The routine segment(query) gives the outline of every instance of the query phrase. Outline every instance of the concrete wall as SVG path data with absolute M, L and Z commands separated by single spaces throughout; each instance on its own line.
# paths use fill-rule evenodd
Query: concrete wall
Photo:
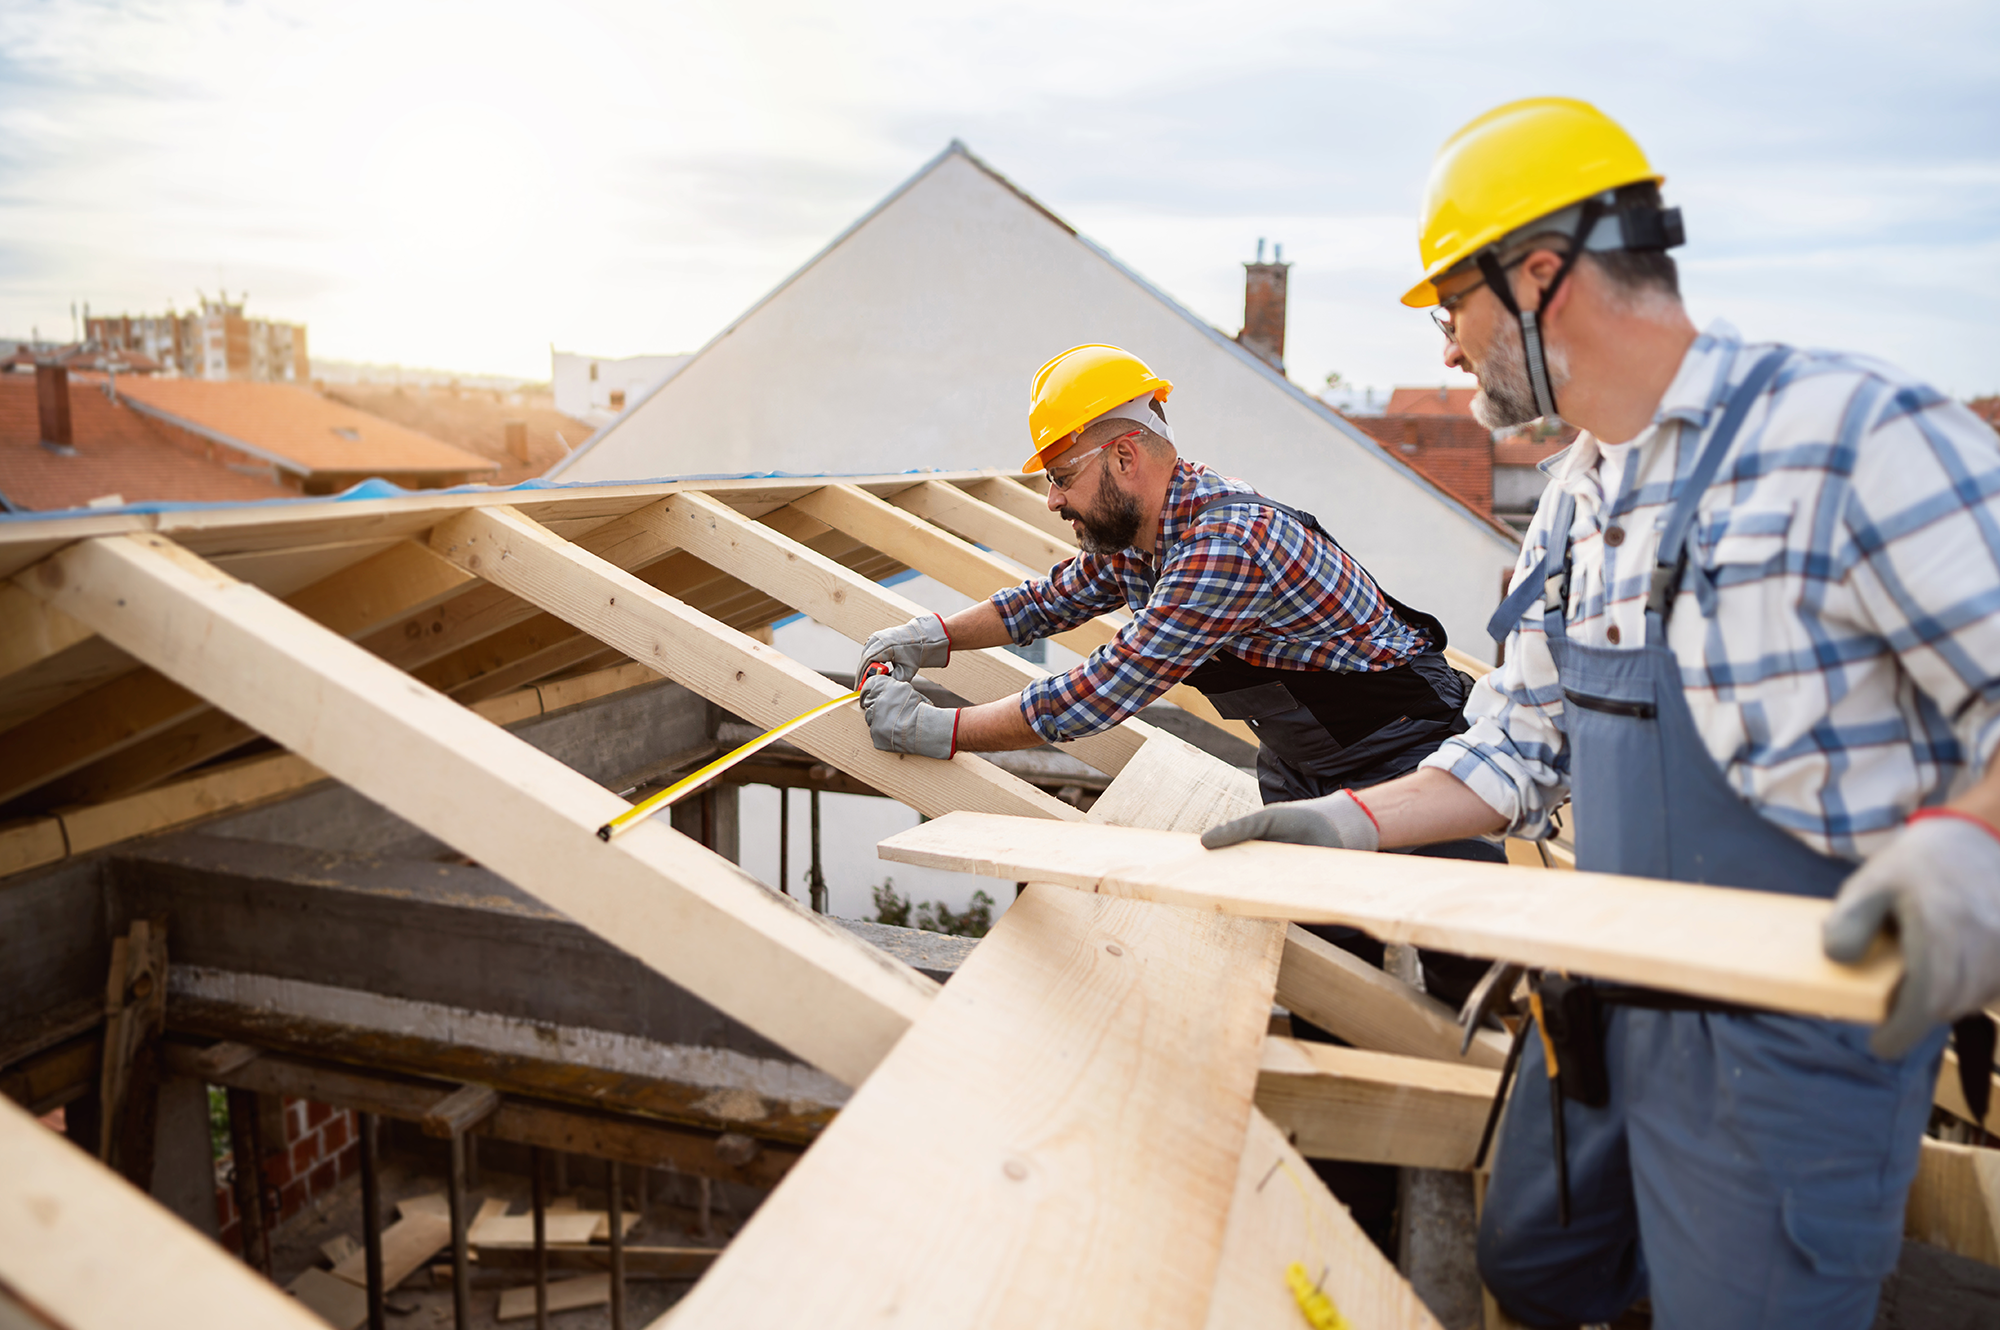
M 923 468 L 1017 467 L 1028 454 L 1027 389 L 1034 370 L 1055 352 L 1082 342 L 1111 342 L 1133 350 L 1176 384 L 1168 409 L 1184 453 L 1316 514 L 1397 596 L 1439 615 L 1457 644 L 1482 657 L 1493 649 L 1482 633 L 1517 545 L 1440 493 L 1241 349 L 1186 315 L 962 153 L 953 151 L 735 325 L 611 429 L 552 473 L 562 480 L 618 480 L 733 472 L 861 473 Z

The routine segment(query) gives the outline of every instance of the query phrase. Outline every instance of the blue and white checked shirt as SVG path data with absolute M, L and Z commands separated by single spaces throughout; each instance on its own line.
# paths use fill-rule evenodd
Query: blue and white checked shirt
M 1706 619 L 1686 580 L 1668 630 L 1693 716 L 1709 752 L 1746 801 L 1819 852 L 1854 859 L 1874 853 L 1917 807 L 1943 802 L 1979 777 L 2000 741 L 2000 438 L 1965 407 L 1886 364 L 1841 353 L 1796 351 L 1754 407 L 1699 508 L 1693 554 L 1715 579 L 1716 612 Z M 1517 563 L 1517 578 L 1541 560 L 1559 488 L 1576 495 L 1568 634 L 1583 644 L 1635 648 L 1645 643 L 1644 602 L 1674 484 L 1690 471 L 1727 395 L 1763 354 L 1719 322 L 1695 340 L 1648 429 L 1627 445 L 1603 446 L 1587 434 L 1542 467 L 1552 476 Z M 1465 710 L 1473 724 L 1423 763 L 1456 775 L 1510 822 L 1511 833 L 1539 839 L 1569 791 L 1562 699 L 1536 601 L 1506 644 L 1506 663 L 1478 683 Z

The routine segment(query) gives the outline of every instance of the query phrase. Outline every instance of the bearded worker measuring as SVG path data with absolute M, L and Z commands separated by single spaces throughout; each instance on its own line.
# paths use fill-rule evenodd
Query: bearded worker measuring
M 1423 276 L 1404 303 L 1437 309 L 1447 363 L 1479 377 L 1475 414 L 1495 429 L 1559 413 L 1584 431 L 1557 459 L 1491 632 L 1506 640 L 1505 663 L 1474 688 L 1469 732 L 1449 738 L 1417 771 L 1368 792 L 1380 828 L 1351 847 L 1391 847 L 1500 831 L 1540 838 L 1565 797 L 1574 799 L 1578 868 L 1834 899 L 1824 938 L 1832 959 L 1856 961 L 1881 928 L 1900 932 L 1906 974 L 1880 1029 L 1773 1014 L 1630 988 L 1545 976 L 1500 1135 L 1480 1226 L 1479 1270 L 1501 1307 L 1529 1327 L 1611 1322 L 1644 1296 L 1660 1329 L 1867 1328 L 1899 1247 L 1946 1028 L 2000 995 L 2000 439 L 1959 403 L 1888 365 L 1835 353 L 1749 344 L 1724 322 L 1699 332 L 1685 314 L 1668 248 L 1682 241 L 1679 211 L 1662 209 L 1658 177 L 1630 136 L 1589 104 L 1545 97 L 1499 107 L 1462 128 L 1437 154 L 1422 213 Z M 1204 834 L 1211 849 L 1249 838 L 1307 840 L 1257 815 Z M 1298 805 L 1295 814 L 1324 813 L 1313 843 L 1344 838 L 1341 806 Z M 1960 1027 L 1962 1066 L 1992 1037 L 1983 1017 Z M 1968 1081 L 1968 1099 L 1991 1083 L 1983 1069 Z
M 1033 377 L 1029 420 L 1034 452 L 1022 469 L 1048 472 L 1048 507 L 1070 521 L 1082 551 L 1048 573 L 947 618 L 928 614 L 867 641 L 859 668 L 885 662 L 894 673 L 865 684 L 861 701 L 877 748 L 944 758 L 955 752 L 1023 749 L 1099 732 L 1135 714 L 1180 681 L 1200 689 L 1225 717 L 1247 721 L 1260 736 L 1259 783 L 1267 803 L 1307 798 L 1370 785 L 1412 770 L 1449 735 L 1460 732 L 1468 681 L 1444 661 L 1445 632 L 1435 618 L 1395 600 L 1308 515 L 1260 495 L 1241 482 L 1179 457 L 1165 404 L 1173 386 L 1135 356 L 1116 347 L 1086 344 L 1058 354 Z M 1034 682 L 1018 696 L 960 710 L 931 707 L 910 682 L 921 668 L 945 665 L 951 651 L 1034 642 L 1127 606 L 1134 621 L 1075 669 Z M 1471 840 L 1429 848 L 1434 855 L 1502 859 L 1491 843 Z M 1344 815 L 1348 835 L 1373 834 L 1365 806 L 1350 797 Z

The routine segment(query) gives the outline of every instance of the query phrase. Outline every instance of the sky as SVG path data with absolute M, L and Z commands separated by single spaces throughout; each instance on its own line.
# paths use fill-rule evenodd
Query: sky
M 1287 370 L 1303 386 L 1449 383 L 1429 321 L 1396 301 L 1416 275 L 1416 209 L 1432 153 L 1457 126 L 1503 100 L 1552 93 L 1590 99 L 1634 133 L 1688 219 L 1683 284 L 1697 323 L 1725 316 L 1748 336 L 1862 351 L 1898 363 L 1961 397 L 2000 390 L 2000 6 L 1986 3 L 1478 3 L 1134 4 L 1011 0 L 1004 4 L 509 3 L 0 0 L 0 336 L 69 336 L 71 302 L 133 315 L 248 291 L 250 314 L 306 323 L 315 355 L 546 379 L 550 348 L 617 355 L 694 351 L 955 138 L 1213 325 L 1233 332 L 1242 320 L 1242 267 L 1261 237 L 1283 244 L 1292 268 Z

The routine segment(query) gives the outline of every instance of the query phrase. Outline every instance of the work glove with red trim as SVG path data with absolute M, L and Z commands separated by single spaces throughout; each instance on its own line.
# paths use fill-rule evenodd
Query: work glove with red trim
M 1251 840 L 1259 840 L 1369 851 L 1379 849 L 1379 834 L 1374 818 L 1352 791 L 1342 790 L 1331 795 L 1308 800 L 1276 804 L 1203 832 L 1201 842 L 1205 848 L 1215 849 Z
M 959 710 L 932 706 L 911 683 L 878 673 L 863 684 L 860 701 L 875 749 L 947 760 L 955 752 L 955 734 Z
M 914 679 L 920 669 L 941 667 L 949 663 L 950 639 L 941 617 L 935 613 L 917 616 L 903 625 L 875 632 L 866 640 L 856 672 L 856 678 L 866 678 L 869 665 L 879 662 L 887 665 L 896 680 L 907 683 Z
M 1870 1048 L 1879 1058 L 1899 1058 L 1937 1025 L 1976 1012 L 2000 996 L 2000 834 L 1979 819 L 1947 809 L 1933 809 L 1912 815 L 1904 830 L 1845 880 L 1823 925 L 1823 948 L 1829 959 L 1850 964 L 1860 961 L 1879 932 L 1899 937 L 1906 969 L 1885 1022 L 1871 1035 Z

